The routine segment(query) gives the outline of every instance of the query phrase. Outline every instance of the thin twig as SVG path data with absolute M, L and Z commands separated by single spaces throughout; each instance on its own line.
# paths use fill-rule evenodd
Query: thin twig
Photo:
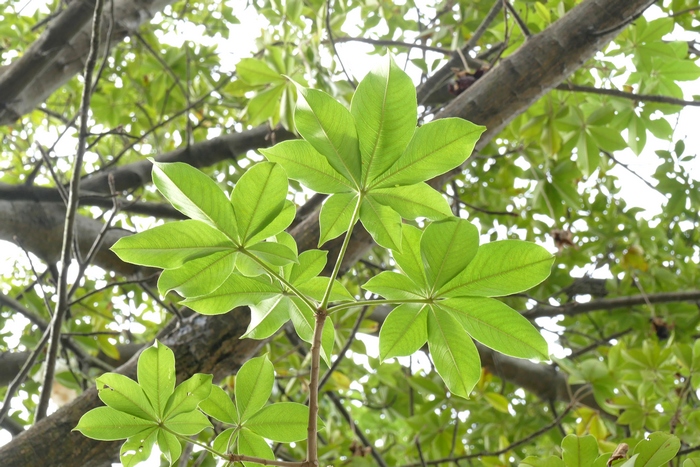
M 616 339 L 632 332 L 633 328 L 629 328 L 622 331 L 617 332 L 598 340 L 571 353 L 566 359 L 573 359 L 578 357 L 592 350 L 601 345 L 608 344 L 611 340 Z
M 93 73 L 96 64 L 99 46 L 99 35 L 103 4 L 103 0 L 96 0 L 93 19 L 89 53 L 86 61 L 84 83 L 81 105 L 78 146 L 70 185 L 68 205 L 67 207 L 61 256 L 61 267 L 57 290 L 58 299 L 51 325 L 50 339 L 46 363 L 46 372 L 44 376 L 42 390 L 36 412 L 35 422 L 45 418 L 48 407 L 55 370 L 56 359 L 58 355 L 62 323 L 67 310 L 68 294 L 67 275 L 72 256 L 71 251 L 74 235 L 74 225 L 77 213 L 78 201 L 80 189 L 80 176 L 85 152 Z
M 326 28 L 333 53 L 337 59 L 340 65 L 342 70 L 346 77 L 347 82 L 351 85 L 354 90 L 357 86 L 355 81 L 350 75 L 346 69 L 340 56 L 337 51 L 334 40 L 333 35 L 330 17 L 331 17 L 332 5 L 332 0 L 327 0 L 326 5 L 326 9 L 325 22 Z
M 523 20 L 513 6 L 508 0 L 503 0 L 507 10 L 509 11 L 515 20 L 521 30 L 528 40 L 532 35 L 529 29 Z
M 655 294 L 618 297 L 607 299 L 594 300 L 586 303 L 581 303 L 573 301 L 559 306 L 537 306 L 523 313 L 523 316 L 531 320 L 540 317 L 548 317 L 560 315 L 573 316 L 594 311 L 610 310 L 621 308 L 626 308 L 637 305 L 641 305 L 649 303 L 661 303 L 680 302 L 687 301 L 696 302 L 700 301 L 700 291 L 675 292 L 664 292 Z
M 322 388 L 340 364 L 351 345 L 369 307 L 365 305 L 360 312 L 345 344 L 329 369 L 319 381 L 319 388 Z
M 450 55 L 454 52 L 453 50 L 441 47 L 425 45 L 425 44 L 407 42 L 403 41 L 382 39 L 376 39 L 360 37 L 352 37 L 346 36 L 334 39 L 336 43 L 353 42 L 358 42 L 385 47 L 389 46 L 404 47 L 411 49 L 414 48 L 426 51 L 432 51 L 446 55 Z
M 653 102 L 660 103 L 683 106 L 700 106 L 700 100 L 687 100 L 675 98 L 667 96 L 658 95 L 640 94 L 612 89 L 607 89 L 563 83 L 554 88 L 558 90 L 605 95 L 643 102 Z
M 401 467 L 421 467 L 424 465 L 434 465 L 461 460 L 472 459 L 482 457 L 497 457 L 522 445 L 530 442 L 534 439 L 542 435 L 559 424 L 563 419 L 572 409 L 576 403 L 576 399 L 572 399 L 563 412 L 551 422 L 538 430 L 504 448 L 492 452 L 486 451 L 470 454 L 447 458 L 438 459 L 425 462 L 424 464 L 418 463 L 407 464 Z
M 46 328 L 42 337 L 31 354 L 24 363 L 18 374 L 17 374 L 8 387 L 6 393 L 2 408 L 0 408 L 0 423 L 3 421 L 11 406 L 11 400 L 19 388 L 25 380 L 29 372 L 34 365 L 38 357 L 42 352 L 50 336 L 50 328 Z

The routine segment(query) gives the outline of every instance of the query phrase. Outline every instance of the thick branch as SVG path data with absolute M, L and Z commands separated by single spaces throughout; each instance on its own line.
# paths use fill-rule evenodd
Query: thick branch
M 69 7 L 52 20 L 47 29 L 23 55 L 9 66 L 0 76 L 0 125 L 10 124 L 45 101 L 51 94 L 82 70 L 89 50 L 90 34 L 90 19 L 94 8 L 95 0 L 75 0 L 69 3 Z M 118 43 L 168 5 L 174 0 L 114 0 L 114 24 L 110 46 Z

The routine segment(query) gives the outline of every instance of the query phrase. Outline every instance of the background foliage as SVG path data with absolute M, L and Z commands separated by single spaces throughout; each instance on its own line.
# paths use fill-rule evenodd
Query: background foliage
M 542 329 L 556 358 L 547 366 L 482 354 L 483 374 L 469 401 L 449 395 L 424 354 L 380 365 L 374 342 L 356 334 L 374 335 L 387 311 L 380 308 L 334 315 L 336 357 L 341 358 L 323 389 L 321 459 L 333 465 L 376 465 L 378 456 L 388 465 L 434 465 L 438 460 L 498 466 L 517 464 L 530 456 L 546 459 L 561 456 L 564 435 L 592 435 L 601 454 L 612 452 L 621 441 L 634 448 L 649 432 L 673 433 L 680 441 L 679 466 L 700 444 L 698 396 L 700 301 L 697 148 L 685 145 L 685 107 L 697 106 L 699 8 L 694 0 L 659 1 L 641 16 L 624 19 L 613 42 L 517 115 L 502 116 L 509 123 L 482 143 L 463 169 L 438 183 L 456 214 L 476 224 L 485 240 L 517 238 L 538 242 L 558 253 L 550 279 L 528 293 L 503 299 Z M 579 4 L 571 0 L 504 4 L 499 1 L 390 2 L 250 1 L 153 2 L 154 20 L 140 26 L 109 20 L 122 13 L 107 2 L 104 40 L 112 49 L 98 60 L 79 214 L 83 220 L 109 221 L 113 212 L 106 172 L 112 170 L 119 207 L 109 235 L 122 235 L 177 218 L 151 184 L 146 156 L 181 158 L 201 168 L 228 192 L 249 168 L 264 159 L 255 149 L 292 137 L 295 86 L 280 75 L 325 91 L 348 105 L 361 66 L 390 50 L 419 85 L 420 124 L 432 120 L 450 100 L 454 106 L 495 79 L 500 64 L 518 53 Z M 3 261 L 0 303 L 0 375 L 5 386 L 18 374 L 18 365 L 39 345 L 55 299 L 59 245 L 42 229 L 64 213 L 56 187 L 70 180 L 83 78 L 74 76 L 44 98 L 38 82 L 33 82 L 34 110 L 11 114 L 28 97 L 8 85 L 8 71 L 71 6 L 51 1 L 44 5 L 9 3 L 0 12 L 0 95 L 0 227 Z M 189 311 L 158 297 L 152 270 L 132 270 L 113 259 L 97 255 L 77 287 L 62 331 L 66 337 L 57 367 L 55 392 L 85 391 L 100 374 L 154 339 L 170 318 L 190 324 Z M 276 368 L 273 400 L 304 402 L 308 390 L 303 355 L 292 333 L 279 333 L 255 351 L 266 352 Z M 41 382 L 43 353 L 13 399 L 2 427 L 16 434 L 33 423 Z M 445 91 L 447 80 L 433 93 L 422 93 L 456 48 L 468 46 L 467 71 L 488 70 L 478 80 L 462 73 L 452 87 L 477 82 L 457 98 Z M 371 250 L 344 270 L 343 283 L 352 294 L 360 295 L 359 283 L 395 266 L 381 250 Z M 294 185 L 288 197 L 300 207 L 295 229 L 321 201 Z M 638 183 L 631 153 L 658 165 L 630 197 L 624 184 Z M 216 372 L 225 390 L 233 391 L 235 370 L 251 355 L 242 353 Z M 278 449 L 280 458 L 303 458 L 304 444 Z M 499 92 L 514 99 L 525 92 L 516 78 Z M 208 465 L 197 453 L 182 457 L 190 465 Z M 217 426 L 200 434 L 200 442 L 212 442 Z M 549 44 L 542 54 L 574 53 Z M 77 59 L 60 58 L 59 69 L 69 70 Z M 662 210 L 651 209 L 653 201 L 639 201 L 642 195 L 661 201 Z M 78 238 L 92 241 L 90 235 L 79 222 Z M 352 60 L 359 50 L 368 50 L 369 56 Z M 568 376 L 569 390 L 556 385 Z M 68 441 L 56 448 L 71 451 Z M 367 49 L 351 48 L 359 40 Z

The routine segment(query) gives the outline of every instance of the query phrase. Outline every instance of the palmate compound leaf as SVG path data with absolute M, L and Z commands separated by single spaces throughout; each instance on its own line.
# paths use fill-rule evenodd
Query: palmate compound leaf
M 525 242 L 507 241 L 478 247 L 478 235 L 476 229 L 466 221 L 459 219 L 448 219 L 430 224 L 422 233 L 412 226 L 405 226 L 402 233 L 404 246 L 401 252 L 393 251 L 392 254 L 405 276 L 391 271 L 381 273 L 368 281 L 362 288 L 403 304 L 390 313 L 380 332 L 380 355 L 382 359 L 411 353 L 425 342 L 425 333 L 438 372 L 453 393 L 466 397 L 478 379 L 479 358 L 471 339 L 475 339 L 500 352 L 522 358 L 548 358 L 547 344 L 537 330 L 525 318 L 504 304 L 490 298 L 478 297 L 479 293 L 499 295 L 520 292 L 539 283 L 547 277 L 553 257 L 542 247 Z M 424 330 L 422 304 L 428 304 L 427 331 Z
M 207 417 L 197 409 L 198 405 L 209 397 L 212 387 L 212 375 L 196 374 L 175 388 L 175 372 L 173 351 L 157 341 L 140 355 L 137 368 L 138 384 L 122 375 L 110 373 L 100 376 L 97 381 L 99 396 L 109 406 L 92 409 L 82 417 L 75 429 L 90 438 L 109 441 L 127 438 L 119 454 L 124 466 L 132 466 L 148 458 L 155 442 L 171 465 L 178 459 L 181 453 L 180 441 L 172 432 L 184 436 L 193 436 L 211 425 Z
M 320 245 L 348 231 L 356 203 L 361 202 L 360 220 L 378 244 L 387 248 L 401 250 L 401 218 L 412 219 L 423 217 L 434 220 L 451 216 L 449 206 L 441 194 L 421 182 L 459 166 L 468 158 L 484 128 L 459 119 L 448 119 L 432 122 L 416 130 L 416 92 L 411 79 L 388 57 L 363 79 L 354 95 L 350 112 L 325 93 L 299 88 L 299 100 L 296 113 L 297 127 L 305 141 L 284 142 L 272 148 L 260 151 L 270 160 L 280 163 L 291 176 L 315 191 L 332 195 L 323 205 L 320 216 Z

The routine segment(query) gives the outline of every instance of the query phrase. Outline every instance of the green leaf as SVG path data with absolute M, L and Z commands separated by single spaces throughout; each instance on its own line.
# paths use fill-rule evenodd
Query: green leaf
M 229 428 L 220 433 L 215 439 L 212 445 L 213 449 L 219 452 L 226 453 L 233 453 L 234 449 L 240 430 L 239 428 Z
M 319 302 L 322 298 L 328 285 L 329 277 L 322 276 L 312 278 L 301 284 L 297 285 L 297 287 L 301 292 Z M 329 303 L 337 302 L 350 301 L 355 300 L 354 296 L 337 280 L 335 280 L 332 287 Z
M 208 415 L 222 422 L 230 424 L 238 424 L 239 420 L 237 410 L 234 404 L 228 394 L 223 389 L 213 384 L 211 390 L 209 397 L 199 404 L 199 408 Z
M 401 250 L 401 228 L 402 224 L 401 217 L 396 211 L 389 207 L 378 203 L 369 196 L 363 200 L 360 210 L 360 219 L 363 225 L 377 243 L 382 247 L 394 250 Z
M 408 225 L 402 225 L 402 251 L 392 251 L 392 255 L 401 270 L 415 283 L 419 286 L 419 290 L 423 291 L 427 288 L 424 267 L 421 253 L 420 252 L 420 239 L 423 232 L 414 226 Z
M 500 412 L 508 414 L 510 413 L 509 408 L 509 401 L 506 397 L 501 394 L 493 392 L 487 392 L 483 394 L 484 398 L 488 403 L 492 407 Z
M 579 139 L 577 145 L 577 163 L 582 173 L 586 176 L 590 176 L 600 165 L 600 151 L 597 143 L 591 135 L 587 132 L 581 132 L 579 135 Z
M 385 320 L 380 331 L 379 340 L 379 353 L 382 361 L 394 357 L 411 355 L 423 346 L 428 338 L 427 326 L 428 306 L 421 304 L 402 304 L 391 311 Z
M 99 407 L 91 410 L 82 416 L 74 430 L 80 431 L 85 436 L 96 440 L 109 441 L 123 439 L 136 435 L 148 429 L 151 429 L 158 426 L 156 422 L 143 419 L 126 413 L 120 412 L 110 407 Z
M 126 376 L 114 373 L 106 373 L 96 379 L 96 386 L 99 398 L 108 406 L 118 411 L 126 413 L 143 419 L 152 421 L 157 419 L 158 415 L 155 411 L 143 390 L 137 383 Z
M 182 447 L 177 437 L 165 430 L 159 429 L 157 433 L 157 438 L 158 446 L 164 456 L 171 466 L 178 460 L 182 452 Z
M 301 253 L 298 258 L 298 263 L 292 266 L 288 279 L 292 284 L 301 284 L 319 275 L 323 270 L 327 262 L 328 250 L 308 250 Z
M 286 88 L 286 84 L 280 84 L 269 88 L 259 93 L 247 102 L 246 113 L 248 117 L 248 124 L 255 126 L 271 119 L 275 122 L 279 117 L 280 103 Z
M 265 262 L 275 266 L 283 266 L 292 262 L 297 262 L 297 254 L 285 245 L 273 242 L 262 242 L 245 248 L 251 253 Z
M 247 244 L 250 245 L 255 244 L 263 240 L 274 237 L 283 232 L 294 220 L 296 213 L 296 205 L 292 202 L 285 199 L 282 209 L 270 223 L 249 238 Z
M 288 190 L 288 181 L 285 171 L 280 165 L 269 162 L 261 162 L 253 166 L 240 178 L 231 195 L 231 200 L 238 225 L 238 230 L 243 244 L 247 244 L 248 240 L 272 222 L 283 209 Z
M 364 289 L 377 294 L 388 299 L 402 300 L 409 299 L 422 299 L 423 297 L 419 288 L 408 276 L 391 271 L 384 271 L 373 277 L 362 286 Z
M 428 316 L 428 341 L 430 353 L 438 373 L 445 383 L 450 392 L 461 397 L 468 398 L 472 390 L 480 378 L 481 368 L 479 356 L 475 345 L 459 323 L 449 314 L 431 307 Z
M 183 413 L 195 411 L 202 401 L 208 398 L 212 389 L 212 375 L 197 373 L 177 386 L 174 392 L 170 397 L 166 405 L 164 414 L 164 418 L 168 419 Z
M 245 423 L 245 427 L 257 434 L 273 441 L 287 443 L 299 441 L 307 438 L 307 426 L 309 414 L 309 410 L 307 406 L 298 403 L 290 402 L 279 402 L 265 407 L 257 413 Z
M 425 183 L 419 183 L 414 185 L 388 188 L 383 188 L 372 190 L 367 196 L 381 204 L 390 207 L 399 213 L 402 218 L 413 220 L 420 217 L 425 217 L 432 220 L 438 220 L 452 216 L 452 212 L 446 200 L 441 194 Z
M 238 454 L 246 455 L 258 458 L 274 460 L 275 456 L 272 450 L 265 440 L 260 436 L 245 428 L 242 428 L 239 433 L 238 438 Z M 262 467 L 262 464 L 251 462 L 241 462 L 247 467 Z
M 609 152 L 612 152 L 623 149 L 628 146 L 620 134 L 620 132 L 608 127 L 602 127 L 594 126 L 587 129 L 599 147 Z
M 443 221 L 434 222 L 425 229 L 421 238 L 420 246 L 428 285 L 433 291 L 437 290 L 464 270 L 474 257 L 479 245 L 479 238 L 477 228 L 465 219 L 451 218 Z
M 171 163 L 160 163 L 151 159 L 153 166 L 152 174 L 154 183 L 158 189 L 175 208 L 190 218 L 202 221 L 211 226 L 222 231 L 235 241 L 238 241 L 238 234 L 233 209 L 226 196 L 216 183 L 203 173 L 190 165 L 181 162 Z
M 376 188 L 416 184 L 447 172 L 461 165 L 471 154 L 477 141 L 486 128 L 460 118 L 444 118 L 425 124 L 416 130 L 405 151 L 388 170 L 369 183 Z
M 145 231 L 119 239 L 111 248 L 119 258 L 126 262 L 146 266 L 168 269 L 180 267 L 187 261 L 219 252 L 232 251 L 236 246 L 221 232 L 200 221 L 194 220 L 185 220 L 161 225 Z
M 320 235 L 319 242 L 319 246 L 339 236 L 348 230 L 349 226 L 358 198 L 357 193 L 338 193 L 329 197 L 322 206 L 319 216 Z
M 259 303 L 274 296 L 279 293 L 279 289 L 268 282 L 264 279 L 250 278 L 236 274 L 232 274 L 220 287 L 210 294 L 205 296 L 188 298 L 181 303 L 202 314 L 212 315 L 225 313 L 239 306 L 259 304 Z
M 353 183 L 335 170 L 328 162 L 325 157 L 318 152 L 307 141 L 299 140 L 293 140 L 280 143 L 268 149 L 259 150 L 269 161 L 279 163 L 287 172 L 289 177 L 300 182 L 307 187 L 316 192 L 329 194 L 354 191 Z
M 144 350 L 139 357 L 137 368 L 137 375 L 138 381 L 159 417 L 164 415 L 167 402 L 174 390 L 175 386 L 175 359 L 172 350 L 163 344 L 156 340 L 152 346 Z
M 245 334 L 240 337 L 254 339 L 265 339 L 275 334 L 290 318 L 289 309 L 295 306 L 289 297 L 280 294 L 272 298 L 263 301 L 258 304 L 250 306 L 251 314 L 251 320 Z
M 313 311 L 303 302 L 299 298 L 295 297 L 291 299 L 293 305 L 289 309 L 289 315 L 296 331 L 298 336 L 307 343 L 312 343 L 315 324 L 315 317 Z M 322 356 L 326 362 L 330 365 L 334 340 L 334 332 L 331 322 L 328 317 L 322 333 Z M 328 278 L 318 278 L 321 279 L 326 279 L 326 284 Z
M 482 245 L 474 258 L 463 272 L 439 291 L 439 295 L 443 297 L 470 296 L 481 296 L 492 297 L 503 296 L 523 292 L 540 283 L 549 276 L 554 257 L 542 247 L 532 243 L 516 240 L 505 240 Z
M 120 460 L 123 467 L 134 467 L 138 464 L 147 460 L 150 456 L 154 445 L 157 439 L 157 435 L 160 430 L 156 427 L 142 432 L 127 439 L 120 448 Z
M 409 76 L 398 67 L 391 58 L 387 57 L 380 66 L 371 72 L 362 80 L 354 94 L 351 105 L 351 112 L 355 120 L 362 159 L 362 185 L 367 186 L 369 182 L 387 170 L 401 156 L 414 133 L 417 121 L 417 104 L 415 87 Z
M 635 447 L 633 453 L 639 455 L 634 467 L 658 467 L 666 464 L 673 459 L 680 448 L 680 440 L 675 436 L 671 434 L 660 432 L 651 433 L 648 438 L 639 442 Z
M 683 467 L 700 467 L 700 457 L 696 457 L 698 458 L 690 458 L 686 459 L 683 463 Z
M 567 467 L 590 467 L 598 456 L 598 445 L 595 437 L 591 435 L 583 436 L 578 436 L 571 434 L 565 437 L 561 443 L 563 460 Z
M 259 59 L 253 58 L 245 58 L 240 60 L 236 66 L 236 73 L 239 79 L 252 86 L 258 86 L 275 83 L 284 83 L 284 77 L 269 67 L 266 63 Z
M 177 292 L 184 297 L 188 297 L 205 295 L 217 289 L 229 276 L 235 268 L 237 253 L 228 251 L 216 253 L 189 261 L 178 268 L 165 270 L 161 274 L 158 280 L 158 291 L 163 297 L 173 290 Z
M 329 164 L 339 173 L 349 180 L 355 180 L 355 186 L 359 187 L 361 175 L 361 160 L 357 132 L 353 115 L 341 104 L 324 92 L 305 88 L 297 84 L 298 98 L 294 116 L 296 128 L 300 135 L 325 157 Z
M 236 377 L 235 394 L 236 404 L 239 416 L 239 420 L 243 423 L 264 406 L 271 394 L 274 381 L 274 367 L 266 355 L 248 360 L 240 369 Z
M 164 426 L 178 434 L 185 436 L 191 436 L 197 434 L 206 428 L 211 427 L 212 426 L 207 417 L 201 412 L 197 410 L 178 414 L 164 421 Z
M 506 355 L 521 358 L 531 358 L 548 359 L 548 344 L 534 326 L 518 312 L 498 300 L 487 298 L 460 297 L 439 301 L 437 305 L 457 319 L 472 338 L 493 349 Z

